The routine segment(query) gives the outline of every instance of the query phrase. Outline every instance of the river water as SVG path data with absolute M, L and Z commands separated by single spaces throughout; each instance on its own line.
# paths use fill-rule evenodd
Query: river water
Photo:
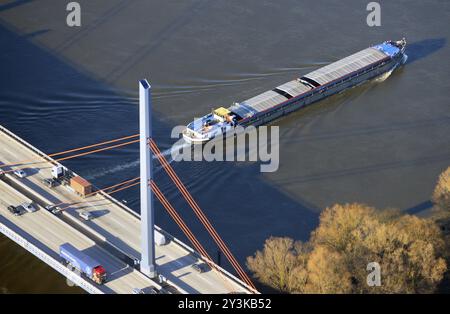
M 247 0 L 243 1 L 168 1 L 80 0 L 82 26 L 70 28 L 66 24 L 66 1 L 0 1 L 0 123 L 44 151 L 50 153 L 138 133 L 137 80 L 147 77 L 153 86 L 154 135 L 162 150 L 168 149 L 175 140 L 170 138 L 171 129 L 207 112 L 213 108 L 244 100 L 371 45 L 389 39 L 408 38 L 408 63 L 382 82 L 370 82 L 271 123 L 280 127 L 280 168 L 274 173 L 261 173 L 258 162 L 173 162 L 174 168 L 240 262 L 260 248 L 269 236 L 288 236 L 305 241 L 316 226 L 322 209 L 335 203 L 362 202 L 381 208 L 395 207 L 416 215 L 425 212 L 430 208 L 429 198 L 439 173 L 450 165 L 449 40 L 450 2 L 442 0 L 418 1 L 381 1 L 381 27 L 369 27 L 366 23 L 366 1 Z M 0 292 L 82 292 L 78 289 L 67 287 L 62 277 L 4 237 L 0 236 Z M 123 149 L 94 154 L 64 163 L 102 188 L 138 176 L 138 146 L 128 146 Z M 157 164 L 156 181 L 212 256 L 216 255 L 216 246 Z M 161 206 L 157 204 L 156 220 L 158 224 L 181 239 L 186 239 Z M 134 188 L 117 193 L 116 198 L 127 201 L 133 209 L 139 210 L 138 190 Z

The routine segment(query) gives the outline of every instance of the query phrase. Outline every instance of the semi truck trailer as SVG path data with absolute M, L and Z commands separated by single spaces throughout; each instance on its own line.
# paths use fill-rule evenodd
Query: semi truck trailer
M 65 243 L 59 246 L 59 254 L 63 262 L 72 266 L 79 271 L 79 272 L 98 284 L 103 284 L 106 280 L 106 271 L 103 266 L 101 266 L 99 262 L 82 252 L 77 249 L 69 243 Z
M 91 194 L 92 192 L 92 185 L 88 181 L 83 178 L 79 176 L 75 176 L 70 179 L 70 186 L 76 193 L 82 197 L 86 197 L 86 196 Z

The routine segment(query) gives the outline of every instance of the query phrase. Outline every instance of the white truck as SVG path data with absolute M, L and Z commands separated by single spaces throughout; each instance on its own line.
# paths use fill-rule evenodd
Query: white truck
M 57 179 L 63 175 L 63 167 L 61 166 L 53 166 L 51 171 L 53 179 Z

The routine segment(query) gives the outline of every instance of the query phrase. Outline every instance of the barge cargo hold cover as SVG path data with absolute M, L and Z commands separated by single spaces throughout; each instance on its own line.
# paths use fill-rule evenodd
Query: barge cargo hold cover
M 279 86 L 254 97 L 232 105 L 226 109 L 230 112 L 225 116 L 217 114 L 214 110 L 210 113 L 189 123 L 183 133 L 184 139 L 189 143 L 204 143 L 233 129 L 237 126 L 260 125 L 268 122 L 315 102 L 393 70 L 405 63 L 407 57 L 405 53 L 406 39 L 398 41 L 388 41 L 365 49 Z

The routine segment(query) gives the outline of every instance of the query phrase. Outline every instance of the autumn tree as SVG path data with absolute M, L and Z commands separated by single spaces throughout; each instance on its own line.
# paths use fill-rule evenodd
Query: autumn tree
M 247 265 L 249 269 L 253 271 L 257 279 L 263 283 L 280 291 L 289 292 L 294 292 L 294 287 L 301 278 L 300 274 L 295 269 L 299 264 L 299 257 L 305 250 L 302 243 L 286 237 L 282 238 L 278 237 L 271 237 L 265 241 L 265 242 L 263 251 L 256 252 L 255 256 L 247 258 Z
M 307 264 L 307 268 L 305 274 L 306 279 L 304 287 L 300 287 L 297 292 L 310 293 L 326 293 L 328 294 L 347 293 L 351 292 L 352 279 L 350 273 L 347 268 L 343 255 L 328 247 L 319 245 L 310 253 Z
M 365 205 L 357 204 L 347 204 L 345 205 L 336 205 L 326 209 L 321 215 L 319 227 L 313 232 L 312 239 L 313 245 L 325 245 L 341 254 L 348 270 L 352 275 L 352 292 L 357 293 L 409 293 L 432 292 L 441 279 L 446 269 L 445 261 L 442 257 L 444 245 L 439 228 L 431 221 L 408 215 L 398 217 L 394 215 L 390 219 L 386 219 L 387 215 Z M 366 283 L 366 265 L 371 262 L 378 262 L 381 266 L 384 283 L 379 287 L 369 287 Z
M 438 207 L 438 209 L 446 211 L 450 211 L 450 167 L 449 167 L 440 175 L 432 196 L 432 200 L 434 204 Z
M 446 258 L 448 265 L 450 262 L 450 166 L 445 171 L 441 173 L 438 179 L 434 190 L 431 198 L 434 204 L 434 209 L 431 216 L 439 226 L 444 236 L 445 243 L 445 247 L 444 249 Z M 441 291 L 446 292 L 446 293 L 450 292 L 450 272 L 447 271 L 441 285 Z
M 434 291 L 446 270 L 446 264 L 443 258 L 444 244 L 440 231 L 436 224 L 429 220 L 408 215 L 400 215 L 394 211 L 384 212 L 362 204 L 333 205 L 322 212 L 319 225 L 312 233 L 310 241 L 305 244 L 286 238 L 270 238 L 266 243 L 263 250 L 248 259 L 249 268 L 261 282 L 285 292 L 314 293 L 429 293 Z M 366 269 L 370 262 L 377 262 L 381 267 L 382 284 L 378 287 L 370 287 L 366 281 L 368 273 Z

